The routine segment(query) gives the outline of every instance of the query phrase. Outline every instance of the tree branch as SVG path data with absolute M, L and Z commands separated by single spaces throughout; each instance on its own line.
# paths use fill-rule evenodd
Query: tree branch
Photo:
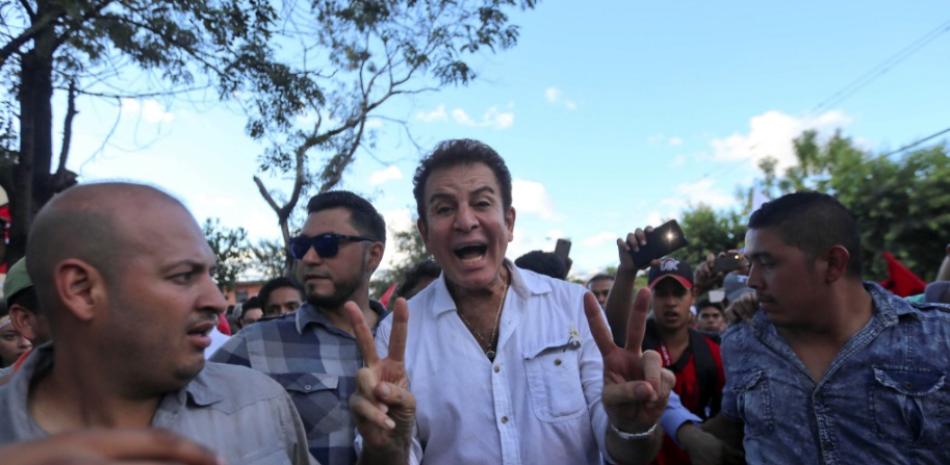
M 25 11 L 27 15 L 31 22 L 31 23 L 35 21 L 35 12 L 33 11 L 31 6 L 27 0 L 19 0 L 19 2 Z
M 54 22 L 60 18 L 63 13 L 63 9 L 54 9 L 50 14 L 46 14 L 31 24 L 31 26 L 19 34 L 0 49 L 0 68 L 2 68 L 8 58 L 15 53 L 27 42 L 47 28 L 52 26 Z
M 77 93 L 75 80 L 71 80 L 69 84 L 67 98 L 67 108 L 64 123 L 63 138 L 59 160 L 58 167 L 54 175 L 58 177 L 63 175 L 65 171 L 65 166 L 69 153 L 71 141 L 73 120 L 78 113 L 75 106 L 75 101 Z

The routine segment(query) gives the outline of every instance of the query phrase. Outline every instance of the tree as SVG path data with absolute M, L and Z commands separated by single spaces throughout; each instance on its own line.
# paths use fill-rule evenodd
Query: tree
M 679 221 L 688 242 L 687 246 L 675 252 L 673 256 L 685 261 L 695 267 L 704 260 L 709 253 L 715 254 L 719 252 L 737 248 L 744 238 L 745 226 L 739 213 L 735 211 L 727 211 L 717 212 L 707 205 L 701 204 L 683 212 L 681 220 Z
M 703 248 L 709 251 L 725 250 L 741 242 L 744 222 L 750 212 L 753 192 L 759 191 L 769 198 L 800 190 L 813 190 L 833 195 L 854 214 L 859 224 L 866 279 L 882 280 L 887 276 L 886 264 L 881 257 L 882 252 L 890 251 L 923 279 L 932 279 L 943 258 L 945 247 L 950 239 L 950 158 L 942 145 L 914 151 L 899 156 L 872 154 L 855 146 L 853 142 L 839 132 L 823 142 L 814 131 L 807 131 L 793 141 L 797 163 L 779 173 L 776 159 L 766 158 L 760 164 L 761 176 L 743 196 L 745 207 L 740 213 L 734 210 L 719 212 L 700 206 L 683 212 L 683 228 L 691 245 L 678 255 L 695 263 Z
M 389 268 L 375 275 L 370 284 L 370 291 L 372 296 L 380 297 L 390 285 L 402 283 L 405 279 L 407 272 L 417 264 L 427 259 L 433 258 L 428 252 L 418 230 L 411 226 L 408 230 L 394 231 L 393 235 L 394 243 L 387 246 L 390 251 L 401 258 Z
M 22 256 L 32 215 L 56 192 L 76 183 L 76 175 L 66 170 L 73 122 L 78 113 L 78 98 L 170 97 L 212 89 L 220 100 L 238 103 L 248 115 L 246 130 L 251 138 L 272 143 L 261 157 L 261 173 L 292 173 L 294 186 L 288 199 L 272 193 L 256 178 L 261 193 L 278 215 L 285 244 L 289 237 L 287 221 L 301 193 L 317 183 L 322 191 L 336 185 L 360 148 L 373 140 L 366 127 L 367 116 L 393 97 L 426 91 L 442 85 L 468 82 L 475 75 L 461 56 L 483 49 L 508 48 L 517 41 L 518 30 L 503 11 L 511 7 L 533 8 L 536 0 L 339 0 L 270 2 L 258 0 L 180 0 L 157 2 L 142 0 L 24 0 L 0 3 L 0 75 L 8 90 L 0 99 L 0 182 L 10 195 L 13 220 L 8 260 Z M 54 166 L 51 102 L 55 91 L 65 94 L 67 103 L 60 149 Z M 307 161 L 317 153 L 327 156 L 319 163 Z M 309 116 L 317 122 L 302 126 Z
M 242 0 L 152 2 L 143 0 L 27 0 L 0 3 L 0 33 L 4 37 L 0 53 L 0 73 L 8 91 L 2 96 L 4 156 L 0 182 L 10 195 L 12 222 L 9 260 L 22 256 L 33 215 L 53 194 L 75 183 L 77 177 L 65 168 L 69 155 L 72 123 L 78 112 L 76 101 L 79 96 L 110 98 L 140 95 L 170 95 L 192 88 L 216 88 L 224 100 L 240 90 L 260 91 L 271 80 L 276 68 L 271 44 L 276 15 L 269 2 Z M 52 99 L 56 91 L 65 93 L 67 103 L 57 163 L 53 165 Z M 295 95 L 312 95 L 309 89 L 283 85 L 279 89 L 292 88 Z M 275 100 L 273 94 L 255 93 L 253 100 Z
M 223 227 L 217 218 L 213 219 L 209 218 L 203 223 L 202 228 L 209 245 L 216 258 L 216 266 L 213 270 L 213 276 L 219 287 L 225 293 L 234 289 L 239 276 L 249 268 L 248 255 L 247 233 L 244 229 L 239 227 L 234 229 Z
M 374 145 L 374 134 L 367 129 L 367 119 L 392 98 L 433 91 L 442 86 L 468 83 L 476 74 L 464 57 L 482 49 L 510 48 L 517 42 L 518 28 L 508 23 L 507 7 L 533 8 L 536 0 L 472 0 L 466 1 L 430 0 L 355 2 L 339 1 L 314 2 L 309 15 L 317 20 L 299 39 L 304 47 L 326 57 L 333 69 L 332 73 L 303 69 L 319 98 L 301 102 L 297 112 L 290 115 L 276 113 L 265 107 L 250 110 L 254 116 L 247 125 L 253 138 L 271 140 L 271 146 L 261 157 L 261 171 L 292 174 L 292 187 L 286 200 L 277 199 L 258 175 L 253 178 L 260 193 L 276 215 L 285 245 L 289 244 L 291 233 L 290 218 L 301 196 L 310 189 L 324 193 L 339 184 L 346 169 L 354 161 L 357 151 Z M 289 117 L 302 111 L 314 115 L 314 124 L 295 128 Z M 323 155 L 323 163 L 315 167 L 309 160 L 318 155 Z M 386 120 L 408 127 L 404 120 L 382 116 Z M 285 267 L 291 268 L 289 256 Z
M 250 265 L 250 269 L 257 273 L 261 277 L 268 279 L 287 275 L 287 271 L 285 267 L 287 252 L 283 245 L 282 241 L 276 240 L 268 240 L 264 239 L 259 241 L 249 248 L 254 261 Z
M 897 157 L 871 154 L 856 147 L 850 139 L 837 133 L 824 143 L 820 142 L 815 131 L 805 131 L 794 143 L 798 165 L 787 169 L 782 175 L 776 177 L 772 195 L 807 189 L 832 194 L 854 214 L 860 226 L 866 276 L 882 280 L 886 275 L 886 264 L 881 258 L 881 252 L 890 251 L 920 276 L 931 279 L 942 260 L 950 229 L 950 158 L 945 147 L 941 145 L 910 152 Z

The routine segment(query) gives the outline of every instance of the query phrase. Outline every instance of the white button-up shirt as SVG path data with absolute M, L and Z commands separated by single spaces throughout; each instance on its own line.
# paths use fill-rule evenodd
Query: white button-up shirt
M 608 419 L 601 402 L 603 379 L 602 358 L 590 331 L 583 308 L 583 287 L 520 269 L 508 263 L 513 278 L 503 307 L 496 357 L 491 363 L 474 337 L 460 319 L 442 276 L 409 302 L 409 321 L 405 363 L 411 391 L 417 400 L 416 429 L 410 456 L 413 465 L 424 461 L 427 465 L 488 464 L 601 464 Z M 387 317 L 380 324 L 376 334 L 376 349 L 382 358 L 387 352 L 392 319 Z

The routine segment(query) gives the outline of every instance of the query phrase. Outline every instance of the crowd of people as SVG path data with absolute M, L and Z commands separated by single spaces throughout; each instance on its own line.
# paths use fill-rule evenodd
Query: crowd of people
M 946 305 L 950 245 L 941 274 L 922 296 L 905 299 L 863 279 L 857 218 L 829 194 L 796 192 L 765 203 L 751 215 L 742 249 L 715 252 L 698 264 L 665 255 L 639 264 L 636 252 L 648 246 L 652 227 L 637 228 L 617 240 L 616 273 L 598 273 L 582 285 L 567 281 L 571 263 L 560 254 L 536 251 L 510 262 L 505 256 L 516 225 L 510 173 L 502 157 L 481 141 L 446 140 L 420 162 L 413 180 L 419 234 L 434 259 L 417 264 L 384 304 L 370 295 L 370 281 L 386 249 L 386 225 L 373 203 L 349 191 L 331 191 L 310 198 L 304 225 L 290 243 L 294 275 L 270 279 L 257 295 L 230 309 L 210 273 L 216 261 L 194 218 L 179 201 L 155 187 L 119 182 L 77 185 L 56 196 L 35 216 L 25 258 L 11 266 L 3 285 L 6 314 L 0 324 L 0 458 L 8 465 L 157 463 L 197 465 L 372 464 L 748 464 L 845 463 L 950 464 L 950 306 Z

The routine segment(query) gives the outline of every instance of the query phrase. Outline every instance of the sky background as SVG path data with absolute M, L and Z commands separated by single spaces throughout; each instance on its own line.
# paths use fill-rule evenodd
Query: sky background
M 408 120 L 415 139 L 426 150 L 445 138 L 478 138 L 495 148 L 505 159 L 514 178 L 515 239 L 507 251 L 511 260 L 532 249 L 552 250 L 559 236 L 573 240 L 574 275 L 583 279 L 617 262 L 614 240 L 640 225 L 655 225 L 701 202 L 718 209 L 737 208 L 736 188 L 749 186 L 758 174 L 757 161 L 766 155 L 779 158 L 781 168 L 794 162 L 790 140 L 810 127 L 827 136 L 838 128 L 866 149 L 882 154 L 950 126 L 950 32 L 933 32 L 950 29 L 950 5 L 945 0 L 904 2 L 830 2 L 715 2 L 545 1 L 534 10 L 512 13 L 512 21 L 522 27 L 516 48 L 473 59 L 479 78 L 470 85 L 391 102 L 380 114 Z M 69 165 L 83 180 L 124 179 L 155 183 L 183 199 L 199 220 L 217 216 L 226 226 L 244 226 L 253 238 L 279 238 L 276 218 L 251 181 L 262 149 L 244 134 L 244 117 L 232 108 L 210 102 L 138 100 L 116 103 L 80 98 Z M 395 124 L 374 120 L 379 140 L 372 153 L 362 152 L 339 186 L 367 196 L 385 216 L 389 228 L 406 229 L 413 224 L 412 174 L 421 155 Z M 846 98 L 823 104 L 849 84 L 931 32 L 935 38 Z M 290 180 L 270 179 L 270 188 L 289 192 Z M 397 255 L 390 246 L 385 264 Z

